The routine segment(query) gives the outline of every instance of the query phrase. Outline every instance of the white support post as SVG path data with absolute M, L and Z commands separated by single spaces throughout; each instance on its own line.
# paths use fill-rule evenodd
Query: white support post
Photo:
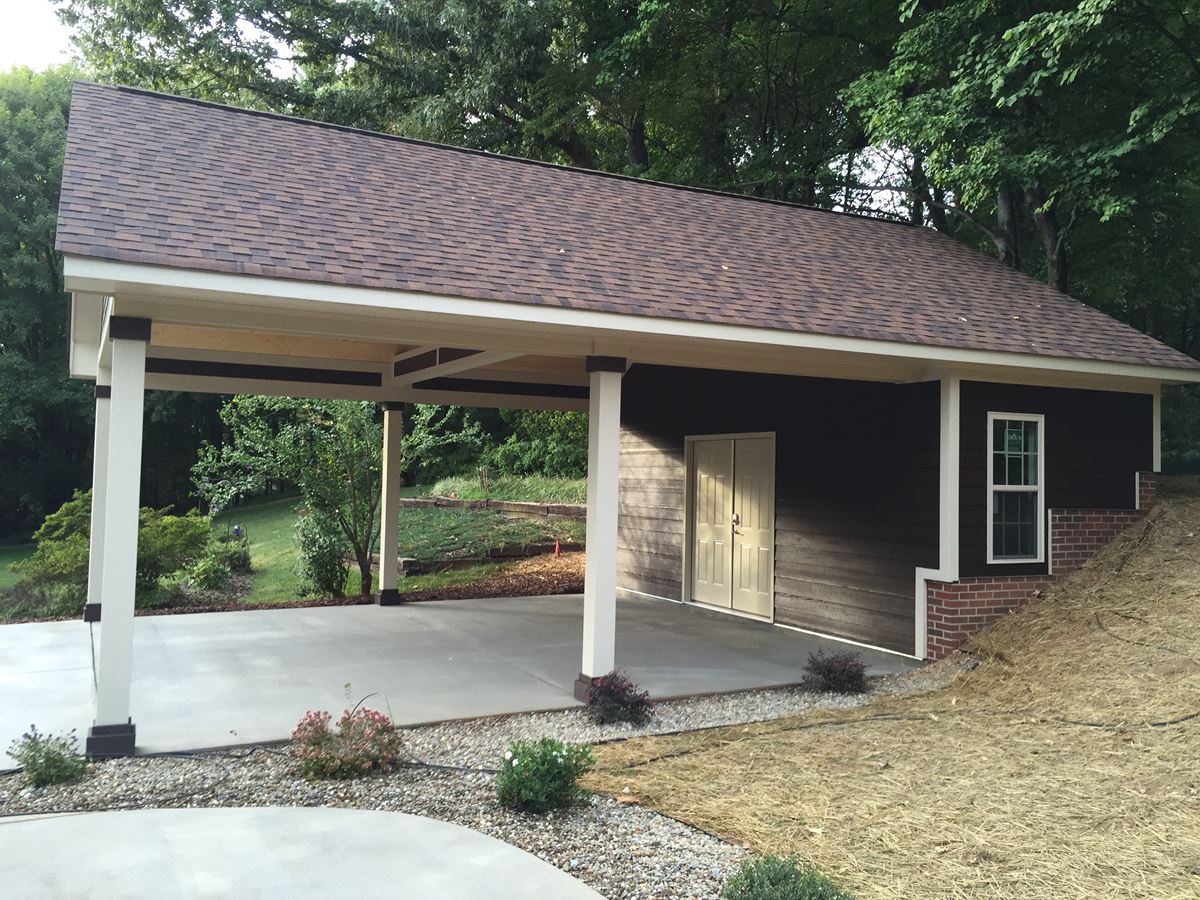
M 1160 474 L 1162 470 L 1161 449 L 1161 403 L 1162 385 L 1157 385 L 1152 396 L 1152 471 Z
M 403 403 L 385 403 L 383 425 L 382 475 L 379 581 L 378 601 L 380 606 L 395 605 L 400 602 L 400 595 L 397 589 L 399 558 L 398 538 L 399 498 L 401 483 L 403 423 Z
M 111 370 L 102 368 L 97 371 L 95 390 L 95 428 L 93 458 L 92 503 L 90 518 L 89 562 L 87 596 L 83 619 L 89 623 L 100 621 L 100 609 L 104 546 L 104 515 L 107 484 L 107 461 L 108 457 L 111 384 Z
M 927 583 L 931 580 L 953 582 L 959 579 L 960 516 L 959 511 L 961 461 L 961 381 L 958 376 L 943 376 L 940 381 L 939 448 L 939 551 L 937 568 L 917 567 L 915 581 L 915 640 L 914 655 L 922 659 L 928 656 Z
M 87 737 L 87 753 L 96 756 L 130 755 L 134 750 L 135 729 L 130 716 L 135 586 L 145 382 L 146 349 L 150 334 L 150 320 L 113 317 L 111 324 L 111 397 L 109 401 L 109 440 L 105 482 L 100 512 L 103 536 L 100 581 L 101 614 L 95 722 Z
M 575 698 L 585 701 L 592 678 L 607 674 L 615 665 L 616 595 L 616 572 L 621 384 L 626 365 L 625 359 L 610 357 L 588 357 L 587 364 L 590 384 L 589 397 L 586 544 L 582 662 L 581 673 L 575 684 Z

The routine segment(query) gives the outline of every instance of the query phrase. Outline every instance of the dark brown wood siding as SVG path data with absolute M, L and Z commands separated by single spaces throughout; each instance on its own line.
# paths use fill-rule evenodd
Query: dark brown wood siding
M 970 382 L 963 382 L 961 396 L 960 575 L 965 576 L 993 574 L 1046 574 L 1047 564 L 986 564 L 986 546 L 988 521 L 987 454 L 987 417 L 988 411 L 1045 415 L 1045 476 L 1046 508 L 1131 509 L 1136 505 L 1135 473 L 1152 469 L 1153 414 L 1152 399 L 1149 395 Z
M 682 598 L 685 486 L 684 437 L 690 435 L 771 431 L 776 433 L 775 621 L 911 652 L 914 639 L 914 567 L 937 565 L 938 467 L 938 384 L 901 385 L 759 375 L 638 365 L 626 375 L 623 392 L 619 555 L 619 584 L 625 588 L 675 599 Z

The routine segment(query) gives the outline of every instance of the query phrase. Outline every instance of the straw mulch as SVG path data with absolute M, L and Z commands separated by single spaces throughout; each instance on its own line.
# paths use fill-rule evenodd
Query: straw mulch
M 601 747 L 587 787 L 615 795 L 631 795 L 646 805 L 761 852 L 797 853 L 862 897 L 1132 898 L 1196 898 L 1200 887 L 1200 486 L 1169 481 L 1159 508 L 1071 580 L 978 637 L 969 649 L 980 665 L 933 693 L 754 725 L 635 740 Z

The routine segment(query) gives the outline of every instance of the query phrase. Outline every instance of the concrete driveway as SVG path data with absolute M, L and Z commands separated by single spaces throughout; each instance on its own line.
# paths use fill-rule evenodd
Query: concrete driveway
M 407 897 L 431 900 L 524 900 L 533 896 L 561 900 L 600 900 L 599 894 L 550 864 L 501 841 L 457 825 L 402 813 L 326 808 L 243 808 L 235 809 L 157 809 L 9 819 L 0 823 L 4 854 L 0 861 L 0 880 L 7 896 L 29 900 L 69 900 L 89 898 L 253 898 Z
M 582 597 L 572 596 L 445 601 L 393 607 L 330 607 L 143 617 L 136 618 L 132 712 L 141 751 L 187 750 L 286 738 L 308 708 L 337 712 L 372 693 L 371 705 L 387 710 L 402 724 L 575 706 L 571 688 L 580 668 Z M 668 601 L 623 598 L 617 605 L 617 663 L 656 698 L 798 683 L 810 651 L 844 644 Z M 92 720 L 92 669 L 88 626 L 80 621 L 0 626 L 0 753 L 33 722 L 43 731 L 78 730 L 81 740 Z M 863 649 L 870 672 L 887 674 L 917 665 L 904 657 Z

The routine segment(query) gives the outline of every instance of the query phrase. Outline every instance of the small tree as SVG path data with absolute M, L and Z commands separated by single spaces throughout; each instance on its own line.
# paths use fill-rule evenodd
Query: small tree
M 200 493 L 216 508 L 263 490 L 270 481 L 286 481 L 297 485 L 309 510 L 318 517 L 315 521 L 334 523 L 353 554 L 360 571 L 360 594 L 372 592 L 371 558 L 378 535 L 378 517 L 381 486 L 382 428 L 375 408 L 367 402 L 237 396 L 223 407 L 220 415 L 229 433 L 229 440 L 219 448 L 204 446 L 192 474 Z

